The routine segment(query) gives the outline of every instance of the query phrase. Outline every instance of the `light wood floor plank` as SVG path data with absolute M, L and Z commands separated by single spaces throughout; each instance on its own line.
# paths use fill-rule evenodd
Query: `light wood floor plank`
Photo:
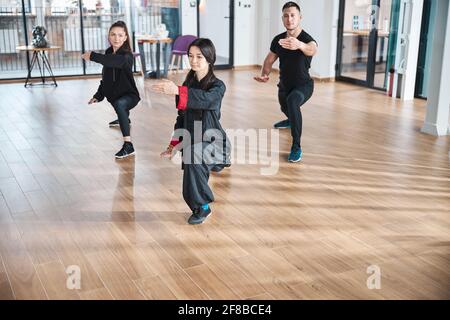
M 111 294 L 108 289 L 104 288 L 99 288 L 101 289 L 96 289 L 84 292 L 80 292 L 79 295 L 82 300 L 113 300 L 113 298 Z
M 239 296 L 232 291 L 207 265 L 200 265 L 189 268 L 185 270 L 186 272 L 193 280 L 211 299 L 218 300 L 234 300 L 239 299 Z
M 2 259 L 0 255 L 0 300 L 13 300 L 15 299 L 8 276 L 5 268 Z
M 150 263 L 149 265 L 175 296 L 179 299 L 208 299 L 208 297 L 202 289 L 192 281 L 192 280 L 170 256 L 155 242 L 154 243 L 150 243 L 140 246 L 139 249 L 142 254 Z
M 48 297 L 39 278 L 34 265 L 22 241 L 16 226 L 12 224 L 0 224 L 0 252 L 4 261 L 5 268 L 16 299 L 28 299 L 32 300 L 37 299 L 48 299 Z
M 139 300 L 145 298 L 125 271 L 120 265 L 111 252 L 105 251 L 99 251 L 87 255 L 87 258 L 97 272 L 107 288 L 115 299 L 135 299 Z
M 67 289 L 67 280 L 69 276 L 66 272 L 63 264 L 59 261 L 55 261 L 53 262 L 45 263 L 37 265 L 36 268 L 38 274 L 44 286 L 49 299 L 58 300 L 79 300 L 80 298 L 76 290 L 78 289 Z
M 140 291 L 144 293 L 145 297 L 152 300 L 175 300 L 176 297 L 169 288 L 159 276 L 152 276 L 154 277 L 143 278 L 135 281 L 136 284 Z

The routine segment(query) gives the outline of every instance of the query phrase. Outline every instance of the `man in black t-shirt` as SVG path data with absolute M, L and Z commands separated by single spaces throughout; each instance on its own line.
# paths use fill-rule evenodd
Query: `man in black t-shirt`
M 314 83 L 309 74 L 309 70 L 312 58 L 317 53 L 317 42 L 306 32 L 300 27 L 301 13 L 300 7 L 294 2 L 287 2 L 282 9 L 283 15 L 282 17 L 283 23 L 287 31 L 276 36 L 271 43 L 270 51 L 265 60 L 260 76 L 254 77 L 257 82 L 267 82 L 274 62 L 279 58 L 280 80 L 278 86 L 279 88 L 278 97 L 282 112 L 286 115 L 288 119 L 276 123 L 274 127 L 279 129 L 284 128 L 291 128 L 291 132 L 293 140 L 291 151 L 288 158 L 289 162 L 299 162 L 302 157 L 301 139 L 302 127 L 302 116 L 300 108 L 312 95 L 314 88 Z

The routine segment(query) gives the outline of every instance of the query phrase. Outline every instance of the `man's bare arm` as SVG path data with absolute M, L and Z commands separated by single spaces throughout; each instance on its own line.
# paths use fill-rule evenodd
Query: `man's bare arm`
M 269 79 L 269 74 L 271 73 L 272 67 L 274 63 L 278 58 L 278 56 L 274 53 L 270 51 L 266 57 L 264 61 L 260 76 L 258 76 L 254 77 L 255 80 L 259 82 L 267 82 Z
M 270 51 L 266 57 L 262 68 L 261 75 L 267 75 L 267 76 L 271 73 L 273 65 L 278 58 L 278 56 L 274 53 Z
M 315 41 L 310 41 L 312 42 L 306 43 L 308 44 L 301 42 L 300 46 L 300 50 L 307 56 L 314 56 L 317 52 L 317 45 Z

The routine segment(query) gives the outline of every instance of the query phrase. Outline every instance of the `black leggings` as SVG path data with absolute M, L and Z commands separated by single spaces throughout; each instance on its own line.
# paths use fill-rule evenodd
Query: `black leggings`
M 184 164 L 183 167 L 184 170 L 183 175 L 183 197 L 185 201 L 189 207 L 192 211 L 199 208 L 203 205 L 208 204 L 214 201 L 214 196 L 211 189 L 208 184 L 210 173 L 214 165 L 200 164 Z
M 196 153 L 196 147 L 192 144 L 189 151 L 183 150 L 183 161 L 182 165 L 183 171 L 183 197 L 189 208 L 193 211 L 199 208 L 203 205 L 214 202 L 214 195 L 208 183 L 211 171 L 219 172 L 220 171 L 231 164 L 230 156 L 231 146 L 227 137 L 224 141 L 223 159 L 214 159 L 207 156 L 213 150 L 215 150 L 211 153 L 223 152 L 217 148 L 211 149 L 209 143 L 203 143 L 201 147 L 199 147 L 200 153 Z M 189 159 L 187 152 L 192 152 Z M 211 150 L 208 152 L 204 150 Z
M 112 104 L 118 117 L 119 122 L 121 131 L 123 136 L 126 137 L 130 136 L 130 131 L 129 116 L 130 110 L 136 106 L 139 101 L 136 96 L 130 95 L 125 95 L 114 101 Z
M 313 80 L 311 80 L 304 85 L 294 87 L 293 89 L 287 90 L 280 84 L 279 87 L 278 97 L 282 112 L 286 115 L 290 122 L 291 129 L 291 133 L 293 140 L 292 147 L 298 150 L 301 146 L 302 124 L 302 115 L 300 107 L 310 99 L 313 93 L 314 89 L 314 84 Z

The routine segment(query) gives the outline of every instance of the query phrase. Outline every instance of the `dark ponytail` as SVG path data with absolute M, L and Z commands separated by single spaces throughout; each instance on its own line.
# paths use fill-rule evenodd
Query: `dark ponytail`
M 119 20 L 112 24 L 110 28 L 109 27 L 108 35 L 109 37 L 109 34 L 114 27 L 119 27 L 124 29 L 127 39 L 123 44 L 121 47 L 121 49 L 127 52 L 132 52 L 131 45 L 130 37 L 129 35 L 127 26 L 125 22 Z

